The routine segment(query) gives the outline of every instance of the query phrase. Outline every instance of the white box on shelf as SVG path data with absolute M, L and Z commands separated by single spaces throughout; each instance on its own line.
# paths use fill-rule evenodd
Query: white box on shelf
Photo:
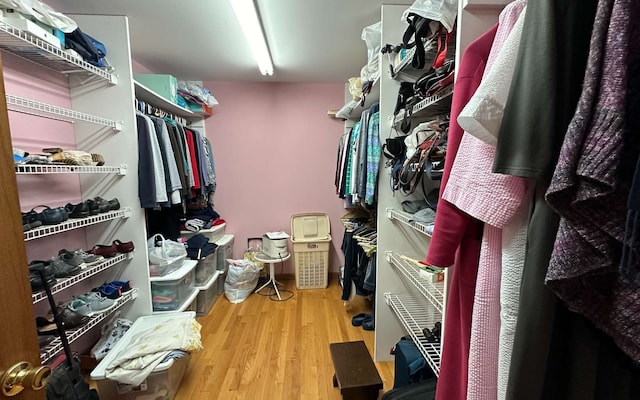
M 45 29 L 22 14 L 12 9 L 2 9 L 0 12 L 0 20 L 37 38 L 47 42 L 52 45 L 58 48 L 61 48 L 60 39 L 54 35 L 53 28 L 50 30 Z

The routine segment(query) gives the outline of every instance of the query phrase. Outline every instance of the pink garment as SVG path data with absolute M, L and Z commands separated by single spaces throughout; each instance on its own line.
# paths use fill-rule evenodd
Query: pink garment
M 471 338 L 468 366 L 469 377 L 467 391 L 467 400 L 495 400 L 497 396 L 497 389 L 500 319 L 500 290 L 502 235 L 501 229 L 507 224 L 519 209 L 527 189 L 527 182 L 521 178 L 491 173 L 495 151 L 494 147 L 465 132 L 452 169 L 449 181 L 442 197 L 470 215 L 486 223 L 483 236 L 473 310 Z M 526 4 L 526 0 L 516 0 L 505 7 L 500 16 L 498 30 L 492 47 L 484 74 L 486 76 Z
M 437 208 L 434 229 L 426 257 L 426 264 L 445 267 L 450 266 L 450 283 L 447 298 L 443 343 L 439 379 L 436 391 L 436 400 L 466 400 L 469 350 L 471 333 L 471 321 L 483 225 L 445 200 L 440 200 Z M 464 132 L 457 122 L 457 116 L 479 86 L 497 29 L 497 24 L 469 45 L 465 50 L 457 70 L 451 109 L 451 118 L 448 135 L 447 153 L 440 191 L 441 196 L 446 187 L 452 166 Z

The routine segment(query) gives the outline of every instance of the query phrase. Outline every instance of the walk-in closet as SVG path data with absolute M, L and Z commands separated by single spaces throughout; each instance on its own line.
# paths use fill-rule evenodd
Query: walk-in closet
M 640 198 L 638 119 L 640 104 L 640 3 L 630 0 L 424 0 L 327 2 L 319 0 L 126 1 L 0 0 L 0 166 L 3 257 L 0 262 L 0 398 L 141 400 L 160 399 L 463 400 L 640 399 L 640 244 L 636 231 Z

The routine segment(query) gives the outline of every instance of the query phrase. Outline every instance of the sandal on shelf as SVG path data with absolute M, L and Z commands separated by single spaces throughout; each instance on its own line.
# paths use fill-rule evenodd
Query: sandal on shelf
M 127 253 L 132 252 L 135 248 L 135 247 L 132 241 L 126 242 L 121 242 L 121 241 L 117 239 L 113 241 L 112 245 L 116 247 L 117 251 L 121 253 Z

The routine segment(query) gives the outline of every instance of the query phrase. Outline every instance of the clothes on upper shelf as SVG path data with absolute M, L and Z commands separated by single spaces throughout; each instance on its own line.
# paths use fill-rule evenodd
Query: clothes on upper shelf
M 348 203 L 374 205 L 377 201 L 377 181 L 381 149 L 379 135 L 379 104 L 375 103 L 369 109 L 362 112 L 361 119 L 353 126 L 351 130 L 340 138 L 338 149 L 335 178 L 336 192 L 340 198 L 346 199 Z
M 212 147 L 210 141 L 197 130 L 182 125 L 171 119 L 146 115 L 137 110 L 137 122 L 139 149 L 139 195 L 142 208 L 168 207 L 180 204 L 185 205 L 187 201 L 201 193 L 206 199 L 214 192 L 216 185 L 215 171 Z

